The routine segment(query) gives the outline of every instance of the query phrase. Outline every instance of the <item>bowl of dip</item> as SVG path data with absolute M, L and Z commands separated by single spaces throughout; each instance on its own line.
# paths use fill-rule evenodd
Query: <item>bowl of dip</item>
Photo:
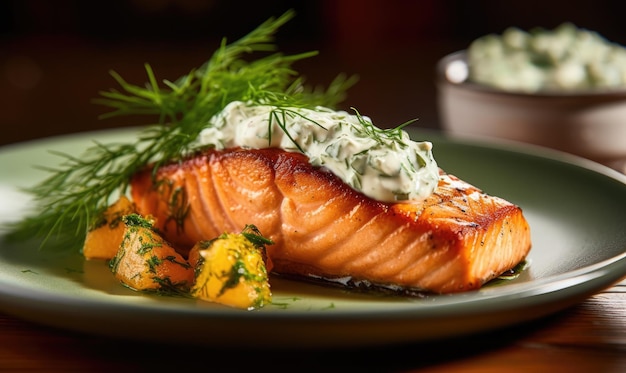
M 626 48 L 608 41 L 597 33 L 580 28 L 568 23 L 551 30 L 539 29 L 528 31 L 512 28 L 507 29 L 500 35 L 487 35 L 472 42 L 468 48 L 445 56 L 437 63 L 438 108 L 442 130 L 452 137 L 504 139 L 547 147 L 581 156 L 626 172 Z

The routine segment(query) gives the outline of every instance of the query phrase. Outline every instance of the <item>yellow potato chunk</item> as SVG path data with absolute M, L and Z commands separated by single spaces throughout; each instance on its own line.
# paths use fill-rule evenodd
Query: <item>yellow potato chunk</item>
M 123 217 L 125 228 L 123 239 L 115 256 L 110 262 L 109 266 L 115 277 L 128 287 L 135 290 L 183 293 L 188 293 L 194 281 L 194 270 L 184 258 L 155 231 L 151 222 L 136 214 L 131 214 Z
M 107 208 L 94 225 L 87 233 L 82 250 L 83 254 L 86 259 L 102 259 L 109 260 L 115 256 L 121 243 L 124 234 L 125 226 L 122 221 L 122 217 L 135 212 L 135 205 L 125 196 L 121 196 L 117 201 Z
M 272 243 L 249 229 L 239 234 L 223 234 L 214 240 L 198 242 L 192 249 L 189 256 L 191 262 L 195 263 L 196 281 L 191 290 L 191 295 L 200 299 L 225 305 L 236 308 L 251 310 L 260 308 L 271 302 L 271 294 L 267 270 L 264 243 Z

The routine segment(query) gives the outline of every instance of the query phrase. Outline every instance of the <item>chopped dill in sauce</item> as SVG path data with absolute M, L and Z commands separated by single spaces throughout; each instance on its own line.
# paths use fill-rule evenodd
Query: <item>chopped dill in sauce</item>
M 213 146 L 218 149 L 233 147 L 259 148 L 276 147 L 289 151 L 300 152 L 308 156 L 311 164 L 327 168 L 353 188 L 376 200 L 387 202 L 421 200 L 429 196 L 439 184 L 439 170 L 433 156 L 431 142 L 414 142 L 401 127 L 390 129 L 378 129 L 368 117 L 318 106 L 314 108 L 285 107 L 248 102 L 234 101 L 227 105 L 222 111 L 211 118 L 206 127 L 198 136 L 198 146 Z

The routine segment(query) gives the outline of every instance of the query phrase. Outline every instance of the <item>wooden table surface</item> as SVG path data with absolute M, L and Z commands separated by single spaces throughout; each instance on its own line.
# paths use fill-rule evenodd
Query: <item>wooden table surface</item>
M 84 335 L 34 324 L 0 313 L 0 372 L 138 372 L 174 370 L 178 372 L 198 367 L 206 371 L 259 371 L 328 372 L 342 371 L 391 372 L 626 372 L 626 278 L 619 283 L 568 309 L 543 319 L 493 332 L 438 342 L 410 344 L 377 348 L 314 350 L 229 350 L 211 349 L 195 346 L 172 346 L 104 338 L 92 335 Z

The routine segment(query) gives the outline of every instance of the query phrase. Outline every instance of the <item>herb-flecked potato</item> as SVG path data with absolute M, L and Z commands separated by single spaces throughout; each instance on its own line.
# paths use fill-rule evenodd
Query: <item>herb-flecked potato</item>
M 131 214 L 136 212 L 135 205 L 125 196 L 121 196 L 117 201 L 108 207 L 89 230 L 86 235 L 82 250 L 83 254 L 86 259 L 102 259 L 109 260 L 115 256 L 122 241 L 126 227 L 122 220 L 125 215 Z
M 190 263 L 195 266 L 196 279 L 191 291 L 192 296 L 204 300 L 218 303 L 232 307 L 250 310 L 260 308 L 271 302 L 271 293 L 268 276 L 268 263 L 271 269 L 271 265 L 265 254 L 265 244 L 271 244 L 270 240 L 263 238 L 253 226 L 248 226 L 240 234 L 226 233 L 213 240 L 199 242 L 191 249 L 189 257 Z
M 136 290 L 149 291 L 180 292 L 187 293 L 194 282 L 194 270 L 185 259 L 154 230 L 151 222 L 136 214 L 132 214 L 122 217 L 126 227 L 122 242 L 114 258 L 110 261 L 109 266 L 115 277 L 128 287 Z

